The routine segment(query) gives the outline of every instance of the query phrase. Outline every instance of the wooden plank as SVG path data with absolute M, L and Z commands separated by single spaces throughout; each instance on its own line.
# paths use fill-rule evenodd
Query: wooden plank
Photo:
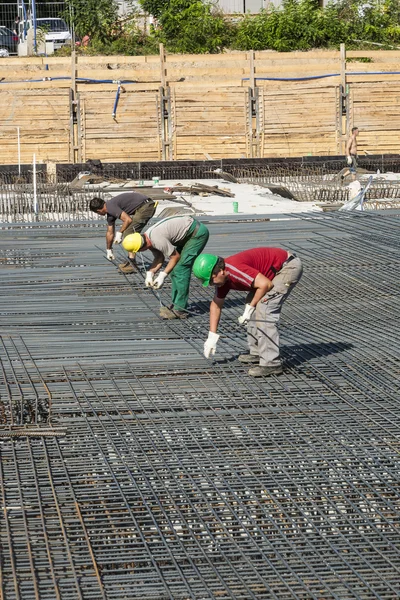
M 315 59 L 322 60 L 325 58 L 339 58 L 339 51 L 335 50 L 312 50 L 305 52 L 301 51 L 285 52 L 277 52 L 269 50 L 262 51 L 255 51 L 255 59 L 258 60 L 264 57 L 270 57 L 274 60 L 288 60 L 289 58 L 294 61 L 298 59 L 303 59 L 306 57 L 311 59 Z
M 368 57 L 373 59 L 378 58 L 382 59 L 383 58 L 389 58 L 395 56 L 400 57 L 400 50 L 348 50 L 346 55 L 350 58 L 363 57 Z

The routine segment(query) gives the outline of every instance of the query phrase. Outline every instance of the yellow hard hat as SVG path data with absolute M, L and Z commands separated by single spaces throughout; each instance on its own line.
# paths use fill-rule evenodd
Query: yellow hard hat
M 139 233 L 128 234 L 124 239 L 123 238 L 122 245 L 126 251 L 131 252 L 138 252 L 142 246 L 143 244 L 143 239 L 141 234 Z

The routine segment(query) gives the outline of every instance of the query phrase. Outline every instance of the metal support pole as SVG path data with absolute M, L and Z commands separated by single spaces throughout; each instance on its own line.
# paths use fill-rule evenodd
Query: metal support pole
M 36 220 L 37 220 L 38 213 L 37 194 L 37 183 L 36 162 L 36 154 L 33 154 L 33 208 Z
M 33 48 L 34 46 L 34 54 L 37 54 L 37 33 L 36 12 L 36 5 L 35 0 L 31 0 L 32 14 L 32 20 L 34 35 Z
M 18 164 L 18 171 L 19 177 L 21 174 L 21 158 L 20 139 L 20 127 L 17 127 L 17 138 Z

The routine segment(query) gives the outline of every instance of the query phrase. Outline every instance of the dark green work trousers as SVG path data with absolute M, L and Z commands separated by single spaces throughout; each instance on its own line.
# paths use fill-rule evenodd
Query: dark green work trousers
M 188 303 L 189 291 L 192 268 L 195 260 L 205 247 L 209 237 L 209 231 L 205 225 L 200 222 L 200 227 L 194 236 L 190 237 L 186 242 L 183 247 L 177 247 L 177 251 L 181 254 L 180 260 L 171 272 L 170 276 L 172 292 L 172 299 L 173 307 L 177 310 L 181 310 L 186 309 Z M 193 230 L 197 224 L 196 220 L 193 225 Z

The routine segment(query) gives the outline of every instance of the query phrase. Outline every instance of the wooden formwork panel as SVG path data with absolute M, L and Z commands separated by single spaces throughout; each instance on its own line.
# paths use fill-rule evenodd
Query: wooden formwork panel
M 343 151 L 345 120 L 348 131 L 354 123 L 360 128 L 359 149 L 373 153 L 400 152 L 400 89 L 399 76 L 388 72 L 400 70 L 400 53 L 392 51 L 349 51 L 345 81 L 339 51 L 323 51 L 279 53 L 265 51 L 229 53 L 218 55 L 168 55 L 160 62 L 160 56 L 125 57 L 121 56 L 94 57 L 78 56 L 76 62 L 76 76 L 96 80 L 93 84 L 77 81 L 79 104 L 77 124 L 72 128 L 70 120 L 70 93 L 74 63 L 70 57 L 5 58 L 1 60 L 0 147 L 2 164 L 18 161 L 17 126 L 20 130 L 22 163 L 30 163 L 35 153 L 37 161 L 65 162 L 74 159 L 98 158 L 113 161 L 158 160 L 162 158 L 199 159 L 206 157 L 288 156 L 334 154 Z M 347 116 L 339 117 L 339 84 L 344 82 L 350 90 Z M 121 78 L 136 82 L 124 84 L 125 93 L 121 93 L 115 121 L 112 116 L 117 84 Z M 251 115 L 248 88 L 253 85 L 254 76 L 258 113 Z M 159 89 L 164 78 L 171 95 L 163 107 Z M 312 77 L 330 73 L 336 76 L 294 82 L 289 78 Z M 262 76 L 287 78 L 287 81 L 263 81 Z M 161 117 L 163 108 L 169 115 L 165 122 Z M 374 62 L 358 62 L 366 57 Z
M 400 153 L 400 83 L 380 83 L 353 83 L 350 87 L 350 109 L 349 130 L 353 126 L 359 127 L 360 131 L 357 139 L 359 152 L 363 153 L 364 148 L 371 154 L 390 153 Z
M 214 158 L 222 157 L 237 158 L 248 156 L 248 90 L 240 88 L 214 89 L 202 90 L 201 93 L 193 91 L 189 92 L 181 89 L 173 90 L 172 99 L 172 119 L 174 158 L 178 160 L 191 159 L 204 159 L 208 154 Z
M 332 85 L 323 87 L 318 83 L 267 86 L 259 90 L 260 98 L 261 128 L 261 156 L 268 157 L 278 157 L 337 154 L 339 149 L 338 142 L 338 89 Z
M 137 92 L 128 90 L 120 95 L 115 120 L 113 116 L 113 112 L 116 95 L 116 91 L 99 91 L 94 89 L 80 91 L 79 96 L 81 119 L 82 161 L 95 158 L 105 161 L 113 161 L 117 162 L 159 160 L 161 156 L 159 116 L 159 95 L 157 91 L 143 92 Z
M 14 90 L 0 89 L 0 164 L 18 164 L 18 127 L 20 139 L 20 153 L 21 163 L 31 164 L 35 153 L 37 162 L 55 161 L 64 162 L 69 160 L 70 119 L 69 100 L 68 90 Z

